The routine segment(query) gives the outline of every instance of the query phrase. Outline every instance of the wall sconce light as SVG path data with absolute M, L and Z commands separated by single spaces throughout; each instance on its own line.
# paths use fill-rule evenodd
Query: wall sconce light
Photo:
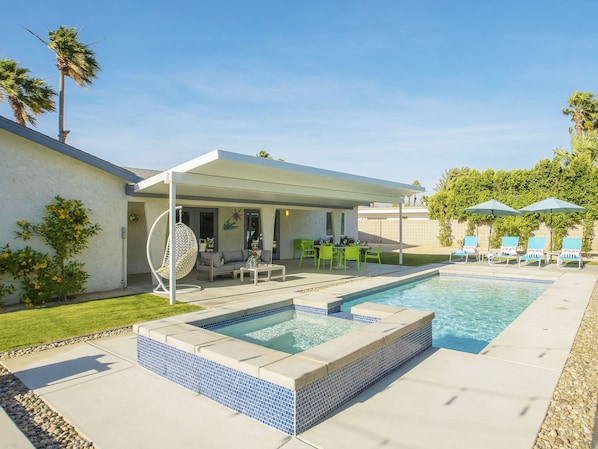
M 285 216 L 288 217 L 289 215 L 289 210 L 285 210 Z

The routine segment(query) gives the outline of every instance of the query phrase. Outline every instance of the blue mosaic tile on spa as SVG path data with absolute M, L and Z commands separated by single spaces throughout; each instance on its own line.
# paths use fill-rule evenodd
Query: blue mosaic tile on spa
M 304 431 L 318 422 L 327 414 L 366 389 L 373 383 L 399 366 L 407 360 L 431 345 L 431 323 L 416 329 L 376 351 L 361 358 L 326 377 L 320 379 L 295 392 L 265 381 L 144 337 L 138 336 L 139 364 L 189 389 L 212 399 L 232 409 L 288 434 L 294 434 Z

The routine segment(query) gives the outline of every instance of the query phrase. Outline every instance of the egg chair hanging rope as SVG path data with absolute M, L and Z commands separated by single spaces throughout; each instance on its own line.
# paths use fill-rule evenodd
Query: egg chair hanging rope
M 179 221 L 175 224 L 174 237 L 174 251 L 175 279 L 181 279 L 191 272 L 197 260 L 198 248 L 197 240 L 194 233 L 190 228 L 180 221 L 180 217 L 182 206 L 176 208 L 179 213 Z M 155 268 L 152 259 L 151 250 L 153 237 L 155 229 L 158 223 L 164 216 L 168 215 L 168 210 L 159 215 L 153 224 L 148 236 L 147 245 L 147 257 L 150 268 L 159 285 L 153 291 L 157 293 L 169 293 L 168 288 L 164 280 L 169 280 L 170 276 L 170 266 L 172 255 L 170 249 L 170 240 L 171 236 L 168 237 L 163 257 L 162 263 L 159 267 Z M 179 287 L 185 287 L 200 288 L 198 285 L 192 285 L 180 284 Z

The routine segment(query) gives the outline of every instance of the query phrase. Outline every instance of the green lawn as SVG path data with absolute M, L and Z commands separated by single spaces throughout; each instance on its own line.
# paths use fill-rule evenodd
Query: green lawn
M 140 294 L 130 296 L 71 304 L 54 304 L 47 307 L 23 310 L 0 314 L 0 352 L 13 349 L 41 344 L 92 333 L 126 326 L 141 322 L 184 313 L 201 309 L 200 307 L 181 303 L 171 306 L 167 299 L 150 294 Z M 446 262 L 449 257 L 445 255 L 403 254 L 404 266 L 419 266 L 431 263 Z M 399 253 L 381 253 L 382 264 L 399 264 Z
M 139 294 L 137 295 L 72 304 L 65 304 L 43 308 L 23 310 L 0 314 L 0 352 L 8 350 L 40 344 L 92 333 L 126 326 L 141 322 L 184 313 L 201 309 L 201 307 L 180 303 L 171 306 L 168 300 L 151 294 Z

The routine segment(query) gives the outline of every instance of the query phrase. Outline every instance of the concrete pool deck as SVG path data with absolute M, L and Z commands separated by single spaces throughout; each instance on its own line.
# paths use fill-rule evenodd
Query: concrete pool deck
M 554 279 L 556 283 L 478 356 L 433 347 L 368 389 L 319 424 L 295 437 L 290 437 L 163 379 L 137 366 L 135 335 L 131 333 L 3 360 L 5 366 L 100 448 L 156 447 L 269 448 L 432 448 L 442 447 L 475 448 L 532 448 L 597 278 L 595 266 L 579 270 L 567 270 L 490 266 L 486 263 L 442 265 L 442 269 L 453 273 L 496 276 Z M 205 306 L 223 301 L 242 301 L 258 294 L 275 294 L 281 288 L 311 288 L 313 277 L 307 283 L 299 284 L 300 273 L 283 283 L 276 281 L 253 284 L 221 284 L 229 293 L 208 298 L 217 288 L 207 288 L 186 300 Z M 403 269 L 395 273 L 389 268 L 380 271 L 380 275 L 360 281 L 373 287 L 403 274 L 421 271 Z M 327 291 L 342 294 L 352 289 L 343 272 L 336 278 L 327 278 L 334 284 Z M 0 433 L 7 436 L 11 420 L 0 414 Z

